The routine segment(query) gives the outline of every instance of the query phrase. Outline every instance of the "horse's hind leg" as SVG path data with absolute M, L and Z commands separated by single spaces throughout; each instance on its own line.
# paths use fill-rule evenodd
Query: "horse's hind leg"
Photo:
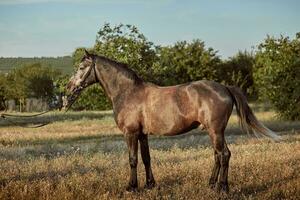
M 151 165 L 151 161 L 149 149 L 148 140 L 148 136 L 144 134 L 140 134 L 139 137 L 141 153 L 141 156 L 145 167 L 146 175 L 146 179 L 145 188 L 150 189 L 154 187 L 155 185 L 155 181 L 152 172 Z
M 219 181 L 219 187 L 218 189 L 222 191 L 229 192 L 228 181 L 228 174 L 229 162 L 231 154 L 230 150 L 229 150 L 225 141 L 224 142 L 224 147 L 222 153 L 221 151 L 220 161 L 221 165 Z
M 220 168 L 221 167 L 219 157 L 216 151 L 214 151 L 214 159 L 215 161 L 211 176 L 209 182 L 210 187 L 213 189 L 215 186 L 215 185 L 217 182 L 219 174 Z
M 231 154 L 228 148 L 224 138 L 224 132 L 222 131 L 218 131 L 210 130 L 209 133 L 211 138 L 215 153 L 215 165 L 213 169 L 209 184 L 213 186 L 216 184 L 219 174 L 218 191 L 222 191 L 227 192 L 229 191 L 228 182 L 228 172 L 229 162 Z

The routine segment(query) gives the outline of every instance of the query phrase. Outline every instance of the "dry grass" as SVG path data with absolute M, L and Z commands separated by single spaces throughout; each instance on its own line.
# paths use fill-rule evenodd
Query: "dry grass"
M 83 112 L 64 115 L 57 113 L 51 113 L 34 121 L 17 121 L 22 124 L 41 122 L 53 122 L 47 126 L 37 129 L 28 129 L 12 126 L 4 121 L 0 121 L 0 199 L 219 199 L 219 195 L 209 189 L 207 184 L 213 162 L 213 154 L 207 135 L 196 130 L 184 135 L 173 137 L 151 137 L 150 142 L 153 170 L 158 186 L 152 190 L 142 190 L 145 176 L 142 163 L 138 166 L 140 186 L 138 193 L 126 193 L 124 189 L 128 179 L 129 169 L 127 151 L 121 134 L 114 124 L 111 112 Z M 273 112 L 268 111 L 257 113 L 258 118 L 264 121 L 268 126 L 284 135 L 285 141 L 278 143 L 272 143 L 266 140 L 258 140 L 242 135 L 237 125 L 237 120 L 235 116 L 231 117 L 226 135 L 233 156 L 230 163 L 229 178 L 231 189 L 228 199 L 300 199 L 300 145 L 300 122 L 287 122 L 276 120 Z

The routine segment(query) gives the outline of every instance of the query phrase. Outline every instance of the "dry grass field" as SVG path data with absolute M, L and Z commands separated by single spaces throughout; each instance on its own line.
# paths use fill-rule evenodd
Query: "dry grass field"
M 277 121 L 273 112 L 256 110 L 257 116 L 269 127 L 283 136 L 284 142 L 274 143 L 264 139 L 258 139 L 242 134 L 238 126 L 236 116 L 232 116 L 226 132 L 226 138 L 232 153 L 229 172 L 230 192 L 228 196 L 221 196 L 217 194 L 208 187 L 208 181 L 213 162 L 213 153 L 207 133 L 194 130 L 184 135 L 169 137 L 150 136 L 150 144 L 153 170 L 157 185 L 153 190 L 143 190 L 145 172 L 140 157 L 138 167 L 139 183 L 140 187 L 138 193 L 125 193 L 125 187 L 128 180 L 129 170 L 127 151 L 124 139 L 120 131 L 116 127 L 111 112 L 71 112 L 66 114 L 53 112 L 43 116 L 37 117 L 34 121 L 18 119 L 16 122 L 23 125 L 40 122 L 51 122 L 49 125 L 35 129 L 30 128 L 26 129 L 14 126 L 0 118 L 0 199 L 145 199 L 218 199 L 222 198 L 233 199 L 300 199 L 300 122 Z

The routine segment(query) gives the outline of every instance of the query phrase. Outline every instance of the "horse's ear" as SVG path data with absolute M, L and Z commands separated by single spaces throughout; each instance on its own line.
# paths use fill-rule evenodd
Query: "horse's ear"
M 84 54 L 84 59 L 89 61 L 92 62 L 93 62 L 93 54 L 91 54 L 85 49 L 84 48 L 85 56 Z
M 93 54 L 90 54 L 85 48 L 84 50 L 85 54 L 84 58 L 89 61 L 92 62 L 93 60 Z
M 84 48 L 85 55 L 86 57 L 90 57 L 92 55 L 85 49 Z

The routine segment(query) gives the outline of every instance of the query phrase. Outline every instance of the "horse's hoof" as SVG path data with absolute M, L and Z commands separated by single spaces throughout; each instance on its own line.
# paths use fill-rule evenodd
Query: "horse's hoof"
M 215 190 L 216 188 L 216 183 L 209 183 L 209 185 L 210 189 Z
M 145 184 L 144 189 L 151 189 L 155 187 L 155 181 L 151 182 L 149 182 Z
M 138 187 L 136 186 L 129 185 L 126 187 L 126 191 L 129 192 L 137 192 L 138 191 Z
M 210 179 L 208 184 L 211 190 L 212 188 L 213 190 L 216 189 L 216 181 L 215 181 L 212 179 Z
M 218 183 L 217 187 L 217 191 L 220 193 L 223 193 L 228 194 L 229 192 L 229 188 L 228 184 L 224 183 Z

